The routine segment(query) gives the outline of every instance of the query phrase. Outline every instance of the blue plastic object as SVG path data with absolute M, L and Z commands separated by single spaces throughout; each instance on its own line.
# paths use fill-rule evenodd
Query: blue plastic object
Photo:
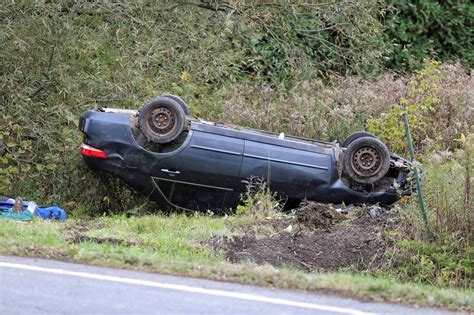
M 62 222 L 66 220 L 66 212 L 61 208 L 57 206 L 49 206 L 51 207 L 47 207 L 43 208 L 39 207 L 35 210 L 34 215 L 42 217 L 44 219 L 55 219 Z

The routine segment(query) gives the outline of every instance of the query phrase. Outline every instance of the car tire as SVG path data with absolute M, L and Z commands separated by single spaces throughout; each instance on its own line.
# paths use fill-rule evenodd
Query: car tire
M 138 116 L 138 122 L 140 130 L 146 137 L 150 141 L 160 144 L 168 143 L 176 139 L 184 129 L 186 118 L 184 111 L 180 104 L 171 98 L 167 97 L 158 97 L 147 102 L 140 110 Z
M 390 167 L 390 152 L 384 143 L 377 138 L 369 137 L 360 137 L 349 144 L 344 154 L 344 167 L 346 172 L 350 178 L 357 182 L 367 184 L 375 182 L 385 176 Z
M 353 141 L 359 138 L 364 137 L 368 137 L 375 138 L 377 137 L 373 134 L 369 132 L 363 131 L 358 131 L 351 134 L 341 143 L 341 147 L 347 148 Z
M 167 97 L 172 99 L 178 103 L 182 108 L 186 116 L 189 116 L 190 112 L 188 107 L 184 100 L 180 97 L 172 94 L 164 94 L 159 97 Z

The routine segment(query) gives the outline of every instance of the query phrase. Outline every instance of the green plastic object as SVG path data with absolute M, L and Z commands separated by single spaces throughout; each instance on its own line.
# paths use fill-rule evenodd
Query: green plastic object
M 416 187 L 417 191 L 418 201 L 422 217 L 425 227 L 425 229 L 428 241 L 432 242 L 432 234 L 429 225 L 427 212 L 428 212 L 424 199 L 421 182 L 419 168 L 414 161 L 415 158 L 413 144 L 410 130 L 409 125 L 407 113 L 403 113 L 403 120 L 407 141 L 409 151 L 410 155 L 410 159 L 413 163 L 413 175 L 415 179 Z
M 33 215 L 30 211 L 26 210 L 23 211 L 18 213 L 13 212 L 13 210 L 9 209 L 11 210 L 4 211 L 0 211 L 0 220 L 6 220 L 25 221 L 30 221 L 33 219 Z

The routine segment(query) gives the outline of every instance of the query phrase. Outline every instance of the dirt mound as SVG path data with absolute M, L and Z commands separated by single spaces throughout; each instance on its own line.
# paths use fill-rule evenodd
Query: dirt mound
M 338 213 L 335 209 L 328 205 L 314 202 L 304 202 L 300 207 L 296 213 L 296 220 L 298 224 L 301 224 L 308 228 L 312 229 L 316 229 L 321 228 L 328 229 L 336 223 L 341 221 L 344 219 L 344 215 Z
M 291 265 L 308 271 L 327 270 L 335 270 L 348 267 L 363 269 L 369 267 L 375 267 L 381 263 L 381 258 L 388 244 L 382 235 L 385 225 L 383 217 L 388 214 L 379 209 L 376 217 L 372 217 L 367 208 L 354 208 L 348 215 L 344 215 L 327 205 L 310 202 L 301 207 L 290 224 L 273 235 L 261 238 L 252 233 L 248 233 L 240 237 L 228 238 L 212 241 L 214 247 L 224 251 L 227 258 L 233 262 L 251 261 L 260 264 L 270 264 L 276 266 Z M 275 227 L 275 222 L 269 224 Z

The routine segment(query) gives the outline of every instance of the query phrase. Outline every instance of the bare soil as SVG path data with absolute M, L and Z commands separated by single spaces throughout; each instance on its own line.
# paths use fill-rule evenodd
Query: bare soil
M 294 218 L 275 221 L 268 221 L 262 224 L 270 224 L 277 231 L 273 235 L 261 237 L 250 231 L 239 237 L 215 239 L 211 242 L 215 248 L 224 252 L 228 260 L 232 262 L 253 262 L 259 264 L 270 264 L 276 266 L 290 265 L 307 271 L 330 270 L 336 270 L 344 268 L 364 269 L 369 268 L 377 268 L 383 263 L 385 250 L 391 244 L 383 235 L 383 231 L 394 227 L 397 220 L 397 214 L 382 208 L 352 208 L 348 214 L 339 213 L 329 205 L 309 202 L 298 209 Z
M 125 240 L 112 237 L 95 237 L 87 236 L 86 234 L 90 229 L 94 228 L 96 229 L 101 227 L 101 225 L 94 221 L 80 220 L 73 224 L 65 224 L 64 230 L 66 237 L 69 243 L 75 244 L 85 242 L 91 242 L 99 244 L 109 243 L 115 245 L 136 246 L 141 245 L 138 241 L 130 240 Z

